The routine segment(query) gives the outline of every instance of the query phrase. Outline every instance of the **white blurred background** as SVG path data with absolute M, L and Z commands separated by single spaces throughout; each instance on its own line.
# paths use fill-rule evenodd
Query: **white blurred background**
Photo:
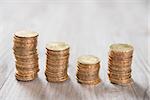
M 87 53 L 92 53 L 97 54 L 99 52 L 102 56 L 103 52 L 97 51 L 94 48 L 99 46 L 98 50 L 102 49 L 100 47 L 101 44 L 106 45 L 106 49 L 111 42 L 106 43 L 107 39 L 107 36 L 111 38 L 111 37 L 116 36 L 118 37 L 116 42 L 125 42 L 133 44 L 132 42 L 128 41 L 123 41 L 130 38 L 141 43 L 142 47 L 145 51 L 145 55 L 148 59 L 148 33 L 147 29 L 148 23 L 148 0 L 0 0 L 0 33 L 1 41 L 5 40 L 4 44 L 10 48 L 13 46 L 11 45 L 7 45 L 12 43 L 13 33 L 19 30 L 32 30 L 38 32 L 40 36 L 39 39 L 40 39 L 39 44 L 40 48 L 44 48 L 46 43 L 49 41 L 66 41 L 74 45 L 72 49 L 80 49 L 80 54 Z M 40 54 L 43 55 L 45 51 L 44 49 L 40 49 Z M 141 42 L 140 38 L 144 38 Z M 76 54 L 75 51 L 72 52 Z M 99 43 L 99 45 L 95 45 Z
M 83 34 L 87 35 L 98 34 L 106 34 L 115 35 L 132 34 L 136 35 L 143 34 L 148 34 L 147 29 L 147 15 L 148 17 L 147 6 L 148 0 L 0 0 L 0 34 L 11 34 L 18 30 L 27 29 L 36 31 L 40 33 L 42 37 L 54 40 L 56 39 L 55 34 L 60 34 L 60 37 L 66 35 L 70 36 L 72 39 L 73 37 L 69 35 L 76 34 Z M 47 37 L 46 35 L 48 34 L 52 34 L 55 36 L 51 37 Z
M 12 43 L 13 33 L 19 30 L 32 30 L 38 32 L 40 36 L 39 37 L 40 40 L 39 43 L 40 48 L 39 51 L 41 55 L 45 55 L 45 44 L 50 41 L 66 41 L 71 44 L 74 51 L 72 51 L 73 55 L 76 56 L 86 53 L 96 54 L 103 56 L 103 52 L 101 47 L 105 46 L 104 50 L 112 43 L 111 36 L 113 40 L 113 36 L 117 36 L 117 40 L 114 42 L 125 42 L 129 43 L 134 44 L 134 42 L 138 42 L 142 45 L 142 49 L 145 50 L 144 54 L 148 59 L 148 33 L 147 29 L 148 23 L 148 0 L 0 0 L 0 37 L 1 37 L 0 41 L 4 41 L 5 47 L 3 48 L 12 48 Z M 79 50 L 80 48 L 80 52 L 78 55 L 76 50 Z M 132 40 L 127 41 L 130 37 Z

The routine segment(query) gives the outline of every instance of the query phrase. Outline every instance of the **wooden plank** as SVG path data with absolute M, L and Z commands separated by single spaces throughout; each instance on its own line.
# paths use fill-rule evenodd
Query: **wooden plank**
M 85 48 L 81 48 L 84 43 L 81 43 L 78 48 L 77 46 L 79 45 L 75 44 L 71 44 L 74 51 L 72 49 L 71 53 L 74 54 L 71 56 L 69 68 L 68 72 L 71 79 L 61 84 L 47 83 L 44 76 L 45 58 L 44 52 L 40 54 L 40 69 L 39 78 L 33 81 L 29 82 L 20 82 L 16 81 L 14 75 L 14 70 L 15 66 L 13 61 L 12 59 L 8 65 L 7 64 L 6 70 L 1 68 L 1 70 L 5 70 L 6 72 L 7 73 L 2 74 L 1 78 L 6 75 L 8 77 L 4 77 L 5 80 L 1 86 L 2 87 L 0 91 L 0 98 L 2 98 L 2 100 L 9 100 L 10 98 L 14 100 L 18 100 L 19 99 L 24 100 L 28 99 L 29 100 L 44 100 L 53 99 L 58 100 L 63 99 L 68 100 L 72 99 L 73 100 L 85 100 L 83 99 L 92 100 L 90 99 L 95 100 L 104 99 L 108 100 L 113 98 L 119 100 L 119 99 L 128 100 L 137 100 L 143 99 L 148 100 L 149 98 L 148 90 L 149 92 L 148 78 L 147 80 L 148 75 L 145 69 L 142 69 L 149 66 L 143 66 L 143 62 L 141 62 L 139 55 L 142 51 L 135 52 L 135 58 L 133 64 L 133 78 L 135 82 L 136 83 L 128 87 L 124 87 L 116 85 L 110 84 L 110 83 L 107 76 L 107 56 L 108 48 L 110 44 L 111 43 L 124 41 L 125 42 L 133 42 L 136 48 L 137 47 L 142 47 L 142 45 L 140 45 L 133 40 L 129 40 L 123 37 L 114 37 L 113 39 L 108 35 L 103 35 L 99 38 L 103 40 L 104 41 L 102 41 L 95 37 L 97 42 L 94 46 L 93 45 L 94 42 L 90 44 L 85 44 Z M 76 62 L 75 61 L 77 56 L 81 55 L 84 51 L 87 53 L 100 55 L 102 60 L 101 65 L 101 72 L 100 74 L 103 81 L 102 83 L 94 87 L 92 87 L 81 85 L 76 82 L 75 76 L 76 66 L 75 67 Z M 88 47 L 98 47 L 95 51 L 94 49 L 87 50 Z M 9 58 L 7 55 L 5 59 L 4 57 L 4 61 L 8 58 Z M 7 67 L 11 66 L 8 72 Z M 79 48 L 80 48 L 84 49 L 80 52 Z M 13 55 L 9 55 L 11 59 Z M 10 72 L 10 75 L 5 74 L 8 73 Z M 143 55 L 141 55 L 143 59 Z M 93 50 L 94 52 L 90 51 Z M 4 65 L 3 68 L 5 68 Z M 68 37 L 63 37 L 66 38 Z M 11 52 L 13 51 L 8 51 Z
M 10 35 L 8 34 L 0 34 L 2 38 L 0 41 L 0 45 L 1 43 L 0 48 L 1 48 L 0 53 L 0 59 L 1 57 L 0 64 L 0 90 L 4 84 L 9 76 L 12 70 L 12 61 L 13 59 L 11 55 L 12 55 L 12 53 L 10 47 L 12 45 L 7 45 L 5 44 L 10 44 L 11 43 L 10 40 L 11 42 Z

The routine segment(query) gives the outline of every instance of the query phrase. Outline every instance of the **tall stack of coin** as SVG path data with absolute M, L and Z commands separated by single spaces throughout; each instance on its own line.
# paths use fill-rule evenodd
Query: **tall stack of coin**
M 69 49 L 70 49 L 69 45 L 63 42 L 52 42 L 46 45 L 47 52 L 46 54 L 47 56 L 46 65 L 46 69 L 45 73 L 47 81 L 50 82 L 62 82 L 67 80 L 68 78 L 67 70 L 68 66 L 69 54 Z
M 38 56 L 36 46 L 37 48 L 37 41 L 38 33 L 29 31 L 19 31 L 14 34 L 14 44 L 13 48 L 16 61 L 15 60 L 16 64 L 16 75 L 15 75 L 17 80 L 24 81 L 29 81 L 34 80 L 37 76 L 38 70 L 39 72 L 38 63 Z
M 91 55 L 82 55 L 84 56 L 80 56 L 77 61 L 77 70 L 76 77 L 78 82 L 82 84 L 92 85 L 96 85 L 97 84 L 101 81 L 99 76 L 100 62 L 99 58 L 96 57 Z
M 131 45 L 125 44 L 112 44 L 110 47 L 109 58 L 108 71 L 109 69 L 108 75 L 111 82 L 112 83 L 114 83 L 120 85 L 127 85 L 133 82 L 132 78 L 131 77 L 131 67 L 132 61 L 133 51 L 133 47 Z

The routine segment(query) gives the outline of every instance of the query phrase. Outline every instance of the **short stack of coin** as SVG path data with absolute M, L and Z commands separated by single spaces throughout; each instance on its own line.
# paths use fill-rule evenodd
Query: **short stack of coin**
M 96 57 L 91 55 L 82 55 L 84 56 L 80 56 L 77 61 L 77 70 L 76 77 L 78 82 L 82 84 L 91 85 L 95 85 L 99 83 L 101 82 L 99 81 L 101 81 L 99 76 L 100 62 L 99 58 Z
M 37 74 L 39 70 L 38 60 L 37 47 L 36 49 L 37 45 L 37 41 L 38 33 L 29 31 L 19 31 L 14 34 L 14 44 L 13 48 L 16 61 L 15 60 L 16 64 L 16 75 L 15 75 L 17 80 L 22 81 L 29 81 L 34 80 L 37 76 Z
M 69 50 L 70 49 L 69 45 L 64 42 L 52 42 L 46 45 L 47 53 L 46 52 L 47 57 L 46 64 L 46 68 L 45 72 L 46 78 L 48 82 L 55 82 L 57 83 L 65 81 L 68 79 L 67 68 L 68 70 Z
M 128 85 L 132 83 L 133 81 L 131 77 L 131 67 L 132 61 L 133 51 L 133 47 L 131 45 L 125 44 L 112 44 L 110 47 L 109 56 L 108 71 L 109 81 L 110 79 L 111 83 L 114 83 L 120 85 Z

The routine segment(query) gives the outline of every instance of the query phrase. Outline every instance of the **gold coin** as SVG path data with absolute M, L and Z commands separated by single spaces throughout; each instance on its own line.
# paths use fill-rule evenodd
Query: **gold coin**
M 16 63 L 16 67 L 18 68 L 27 69 L 37 68 L 39 65 L 38 64 L 32 65 L 20 65 Z
M 35 51 L 14 51 L 14 53 L 15 55 L 26 56 L 38 54 L 37 53 L 36 49 Z
M 51 65 L 56 66 L 54 65 L 58 66 L 61 65 L 59 66 L 63 65 L 61 66 L 68 65 L 69 60 L 68 62 L 68 60 L 64 61 L 48 61 L 47 59 L 46 63 L 47 65 Z
M 121 69 L 126 69 L 131 68 L 131 62 L 130 64 L 118 65 L 120 64 L 116 65 L 108 63 L 108 66 L 112 68 Z
M 63 75 L 52 76 L 47 74 L 44 75 L 49 79 L 57 80 L 61 80 L 65 78 L 67 77 L 65 76 L 69 76 L 67 74 Z
M 132 60 L 133 56 L 132 56 L 128 58 L 118 57 L 114 55 L 113 57 L 109 56 L 108 59 L 115 61 L 127 61 Z
M 14 54 L 16 61 L 15 60 L 16 64 L 16 79 L 22 81 L 29 81 L 35 79 L 37 77 L 37 73 L 39 70 L 38 59 L 37 48 L 36 50 L 37 45 L 37 41 L 38 33 L 29 31 L 19 31 L 21 32 L 16 32 L 14 37 L 14 47 L 13 45 Z
M 86 75 L 76 74 L 76 76 L 78 79 L 85 80 L 93 80 L 99 78 L 99 75 L 97 74 L 90 75 Z
M 16 72 L 17 72 L 23 75 L 25 74 L 25 75 L 33 73 L 31 74 L 36 73 L 39 71 L 38 67 L 36 70 L 30 70 L 18 69 L 16 67 Z
M 19 55 L 15 55 L 15 58 L 22 59 L 29 59 L 34 58 L 32 59 L 37 58 L 38 58 L 38 54 L 35 54 L 31 55 L 23 56 Z
M 63 77 L 69 76 L 67 74 L 63 75 L 52 76 L 47 74 L 46 72 L 45 74 L 46 78 L 56 80 L 60 80 L 65 78 Z
M 30 76 L 27 77 L 21 76 L 17 74 L 15 75 L 17 80 L 27 82 L 25 81 L 30 81 L 34 80 L 37 76 L 37 74 L 34 75 L 34 74 Z
M 108 64 L 117 65 L 131 65 L 132 63 L 132 61 L 109 61 L 111 60 L 107 61 L 110 63 Z
M 56 72 L 51 72 L 46 70 L 45 72 L 47 75 L 56 77 L 60 75 L 63 76 L 61 75 L 66 75 L 67 74 L 67 70 L 59 72 L 54 73 Z
M 52 59 L 54 60 L 50 59 L 46 58 L 48 59 L 45 61 L 55 63 L 61 63 L 68 62 L 68 59 Z
M 123 59 L 127 59 L 132 57 L 133 55 L 133 51 L 129 53 L 122 53 L 114 52 L 110 51 L 109 53 L 109 57 L 112 58 Z
M 126 79 L 131 78 L 131 74 L 127 75 L 117 75 L 109 73 L 108 72 L 108 76 L 111 78 L 118 79 L 122 78 L 120 79 Z
M 14 35 L 14 40 L 20 41 L 24 42 L 22 41 L 28 41 L 32 42 L 37 41 L 38 36 L 32 37 L 19 37 Z
M 37 73 L 33 72 L 27 73 L 23 73 L 21 72 L 16 70 L 16 74 L 21 76 L 26 77 L 30 76 Z
M 118 75 L 130 75 L 132 71 L 131 70 L 128 72 L 124 72 L 114 71 L 110 70 L 112 71 L 108 70 L 108 73 Z
M 80 64 L 85 64 L 89 65 L 96 64 L 100 62 L 99 58 L 96 57 L 91 55 L 83 55 L 85 56 L 81 56 L 79 57 L 77 62 L 82 63 Z
M 76 75 L 77 79 L 78 82 L 83 84 L 94 85 L 99 83 L 100 82 L 99 73 L 100 66 L 100 62 L 99 58 L 96 57 L 91 55 L 82 55 L 84 56 L 80 56 L 77 60 L 77 71 Z
M 112 72 L 122 72 L 126 73 L 127 72 L 131 72 L 131 68 L 121 69 L 123 68 L 117 69 L 109 67 L 108 70 Z
M 28 48 L 33 49 L 37 47 L 37 43 L 31 44 L 19 43 L 14 43 L 13 48 Z
M 15 36 L 13 42 L 16 43 L 27 43 L 25 44 L 37 43 L 37 37 L 31 38 L 19 38 Z
M 47 55 L 54 56 L 65 56 L 69 55 L 69 49 L 68 49 L 61 51 L 56 51 L 48 50 L 47 48 Z
M 63 51 L 67 49 L 69 49 L 69 45 L 67 43 L 63 42 L 50 42 L 52 43 L 48 43 L 46 46 L 46 49 L 53 51 Z
M 68 64 L 62 65 L 50 65 L 46 64 L 46 68 L 53 69 L 57 69 L 55 70 L 59 69 L 57 70 L 62 69 L 68 68 Z
M 24 63 L 16 62 L 16 66 L 24 68 L 34 68 L 34 67 L 39 65 L 38 62 L 34 63 Z
M 19 43 L 22 44 L 20 43 L 25 44 L 37 44 L 38 40 L 38 38 L 37 37 L 33 38 L 18 38 L 14 37 L 13 41 L 15 45 L 15 43 Z
M 45 54 L 47 55 L 47 59 L 54 60 L 58 60 L 69 59 L 69 55 L 61 56 L 63 55 L 56 56 L 52 56 L 54 55 Z
M 96 77 L 97 76 L 93 77 L 88 77 L 90 78 L 76 76 L 79 80 L 86 81 L 92 81 L 98 79 L 96 78 L 100 78 L 98 76 Z
M 28 51 L 33 51 L 37 49 L 35 48 L 28 48 L 18 47 L 14 47 L 11 49 L 18 51 L 25 51 L 23 52 Z
M 115 70 L 119 69 L 117 70 L 122 69 L 126 69 L 124 70 L 131 68 L 131 64 L 121 65 L 114 65 L 110 63 L 108 63 L 108 67 L 109 67 L 113 69 L 117 69 Z
M 127 69 L 123 68 L 125 69 L 120 68 L 116 69 L 118 68 L 108 67 L 109 72 L 110 71 L 117 72 L 130 72 L 131 70 L 131 68 L 125 68 Z
M 23 61 L 19 59 L 18 60 L 17 58 L 15 62 L 21 65 L 24 64 L 22 65 L 27 64 L 27 65 L 30 64 L 34 64 L 38 63 L 38 60 L 36 59 L 31 59 L 27 61 Z
M 110 51 L 114 52 L 115 53 L 126 54 L 130 53 L 129 54 L 135 49 L 130 45 L 128 44 L 112 44 L 110 47 Z M 116 55 L 117 54 L 115 54 L 115 55 Z
M 109 62 L 113 62 L 124 63 L 132 62 L 132 58 L 124 59 L 121 60 L 108 58 Z
M 79 69 L 91 69 L 100 68 L 100 63 L 94 64 L 93 65 L 83 64 L 78 63 L 77 66 Z
M 24 59 L 26 58 L 17 58 L 16 56 L 16 61 L 27 62 L 36 61 L 34 62 L 38 61 L 38 57 L 36 58 Z
M 33 68 L 25 68 L 16 66 L 16 70 L 23 73 L 36 72 L 40 71 L 39 70 L 39 67 L 37 66 Z
M 91 76 L 95 76 L 99 74 L 99 72 L 98 71 L 92 72 L 83 72 L 77 71 L 76 75 L 84 76 L 88 77 L 87 78 Z
M 31 38 L 39 36 L 38 35 L 38 33 L 30 31 L 24 30 L 23 31 L 19 31 L 13 34 L 17 37 L 20 38 Z
M 83 68 L 79 66 L 77 66 L 77 70 L 80 71 L 86 72 L 91 71 L 91 72 L 96 71 L 97 71 L 101 68 L 99 66 L 94 68 L 95 67 L 91 68 Z
M 108 61 L 108 64 L 112 66 L 117 66 L 118 68 L 126 66 L 131 66 L 132 64 L 132 62 L 125 63 L 121 63 L 113 62 Z
M 85 71 L 81 71 L 77 70 L 77 74 L 85 75 L 89 75 L 88 76 L 95 74 L 94 75 L 99 73 L 99 70 L 95 71 L 90 71 L 92 72 L 88 71 L 87 72 Z
M 52 72 L 59 72 L 67 70 L 67 67 L 63 68 L 56 68 L 50 67 L 46 67 L 46 70 Z
M 68 75 L 64 76 L 66 77 L 58 78 L 47 78 L 49 77 L 46 78 L 48 82 L 58 83 L 63 82 L 67 80 L 68 80 Z
M 92 85 L 96 85 L 101 82 L 101 81 L 102 80 L 98 79 L 91 81 L 84 81 L 77 78 L 77 81 L 82 84 Z
M 115 79 L 109 78 L 109 79 L 111 82 L 112 83 L 125 86 L 128 85 L 132 84 L 133 82 L 132 78 L 126 80 L 122 80 L 120 81 L 119 79 L 119 81 Z

